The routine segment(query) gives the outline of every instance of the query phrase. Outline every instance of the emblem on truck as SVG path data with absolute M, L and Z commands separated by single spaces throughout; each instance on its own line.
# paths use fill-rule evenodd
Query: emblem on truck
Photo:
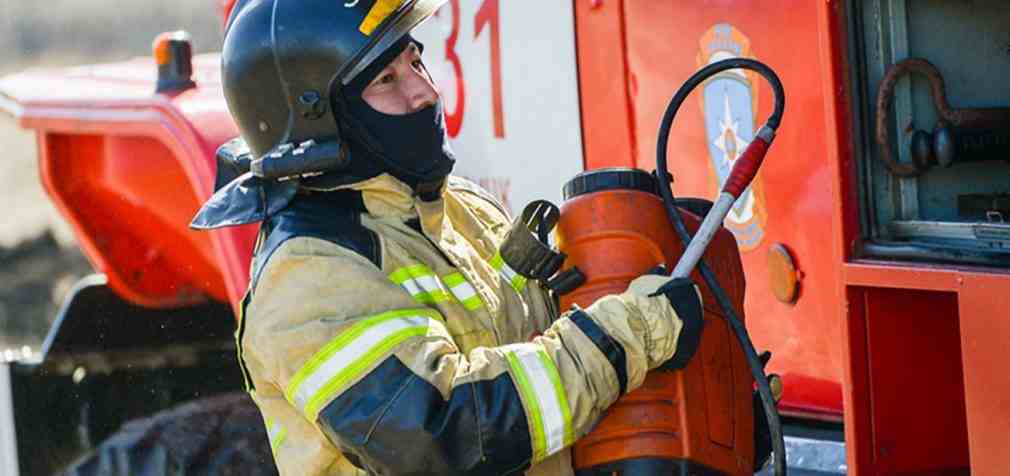
M 754 138 L 757 120 L 758 98 L 756 87 L 758 83 L 755 73 L 747 70 L 735 69 L 716 75 L 705 83 L 701 94 L 707 143 L 711 167 L 710 181 L 713 195 L 720 189 L 729 175 L 735 161 Z M 725 220 L 725 225 L 734 235 L 742 252 L 754 250 L 762 242 L 767 219 L 763 193 L 763 182 L 760 172 L 750 186 L 741 196 Z M 735 57 L 754 58 L 750 48 L 750 40 L 739 30 L 730 24 L 723 23 L 713 26 L 701 36 L 698 58 L 699 67 L 721 60 Z

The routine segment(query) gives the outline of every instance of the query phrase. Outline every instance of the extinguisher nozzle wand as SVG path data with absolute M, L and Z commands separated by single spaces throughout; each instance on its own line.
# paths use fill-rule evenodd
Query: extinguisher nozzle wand
M 774 476 L 784 476 L 788 473 L 782 427 L 775 400 L 762 364 L 738 313 L 726 292 L 719 284 L 714 273 L 701 259 L 707 246 L 735 201 L 745 190 L 755 176 L 781 122 L 785 105 L 785 95 L 781 81 L 771 68 L 754 60 L 743 58 L 731 58 L 709 64 L 690 77 L 677 91 L 667 107 L 660 125 L 656 149 L 657 172 L 661 174 L 668 172 L 667 155 L 671 128 L 676 114 L 690 93 L 709 78 L 723 71 L 739 68 L 755 71 L 766 79 L 771 87 L 774 98 L 774 110 L 742 155 L 735 161 L 734 168 L 719 197 L 700 227 L 696 237 L 691 237 L 677 208 L 676 200 L 668 182 L 659 181 L 659 190 L 674 228 L 686 247 L 685 252 L 675 269 L 673 276 L 687 277 L 697 265 L 701 276 L 724 312 L 724 316 L 741 346 L 756 384 L 762 407 L 767 417 L 774 457 Z
M 737 197 L 727 192 L 723 192 L 719 196 L 710 211 L 705 217 L 698 230 L 692 238 L 670 276 L 674 278 L 688 277 L 702 257 L 715 235 L 722 226 L 723 221 L 735 202 Z
M 718 198 L 709 212 L 705 217 L 699 229 L 688 245 L 680 260 L 675 267 L 672 277 L 680 278 L 689 276 L 702 257 L 706 249 L 736 201 L 743 193 L 753 180 L 765 157 L 775 134 L 775 130 L 766 125 L 759 130 L 755 138 L 735 162 L 731 172 Z

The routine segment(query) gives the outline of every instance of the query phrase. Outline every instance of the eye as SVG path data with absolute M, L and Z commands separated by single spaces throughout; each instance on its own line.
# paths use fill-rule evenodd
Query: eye
M 383 85 L 390 84 L 396 81 L 396 77 L 393 71 L 388 70 L 383 72 L 368 86 L 369 88 Z
M 423 63 L 420 59 L 416 59 L 411 63 L 414 68 L 419 71 L 424 69 L 423 64 Z

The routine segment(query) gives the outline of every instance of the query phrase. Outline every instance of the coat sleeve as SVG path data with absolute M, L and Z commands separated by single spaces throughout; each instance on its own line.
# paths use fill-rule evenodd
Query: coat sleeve
M 640 385 L 647 371 L 673 356 L 681 325 L 668 301 L 629 293 L 605 297 L 587 309 L 569 312 L 533 341 L 461 352 L 445 328 L 443 317 L 435 310 L 418 304 L 407 292 L 392 283 L 374 264 L 346 249 L 320 239 L 295 238 L 280 247 L 265 268 L 246 314 L 245 357 L 264 373 L 259 379 L 278 385 L 287 400 L 355 464 L 375 474 L 510 474 L 519 472 L 565 448 L 591 429 L 602 413 L 619 395 Z

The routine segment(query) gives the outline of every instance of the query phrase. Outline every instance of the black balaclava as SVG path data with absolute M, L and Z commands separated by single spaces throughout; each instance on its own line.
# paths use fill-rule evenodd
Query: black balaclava
M 430 200 L 436 198 L 441 185 L 454 166 L 455 158 L 447 140 L 441 98 L 433 105 L 419 111 L 403 115 L 388 115 L 375 110 L 364 101 L 361 94 L 371 81 L 412 42 L 424 49 L 421 43 L 406 35 L 387 50 L 342 90 L 344 108 L 341 129 L 349 140 L 351 155 L 351 174 L 361 177 L 373 177 L 383 172 L 387 172 L 407 184 L 423 199 Z

